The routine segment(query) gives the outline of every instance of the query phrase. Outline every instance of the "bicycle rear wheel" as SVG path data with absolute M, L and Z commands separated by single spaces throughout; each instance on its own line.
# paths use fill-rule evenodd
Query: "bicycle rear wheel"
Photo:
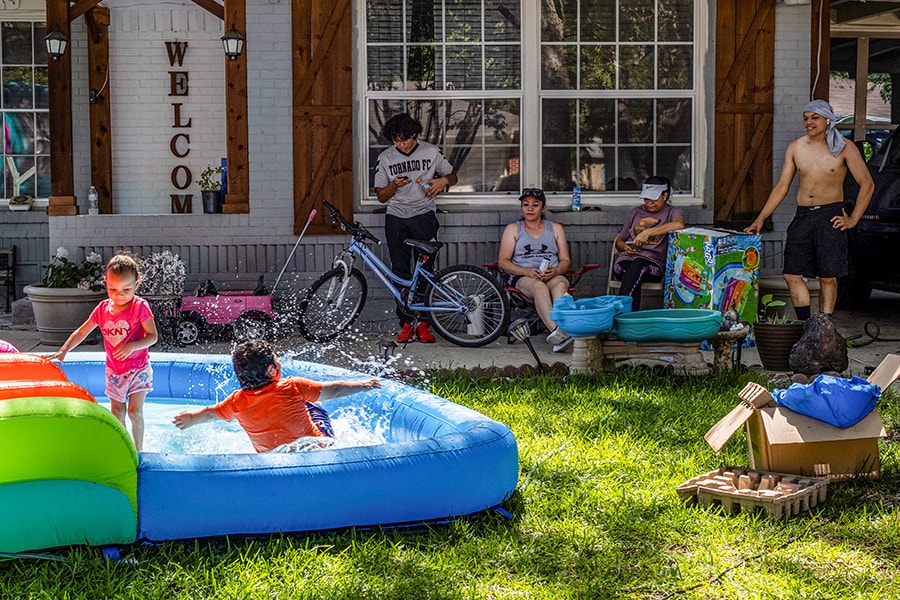
M 462 309 L 450 312 L 429 312 L 430 319 L 434 327 L 441 336 L 454 344 L 465 347 L 479 347 L 490 343 L 506 332 L 510 314 L 509 301 L 505 291 L 486 269 L 470 265 L 458 265 L 446 269 L 437 273 L 435 285 L 428 288 L 424 303 L 431 308 L 447 308 L 457 305 L 462 305 Z
M 304 292 L 298 311 L 299 317 L 298 328 L 302 336 L 310 341 L 321 342 L 333 340 L 356 320 L 364 305 L 367 294 L 367 283 L 361 272 L 354 268 L 345 279 L 343 268 L 334 268 L 324 274 Z

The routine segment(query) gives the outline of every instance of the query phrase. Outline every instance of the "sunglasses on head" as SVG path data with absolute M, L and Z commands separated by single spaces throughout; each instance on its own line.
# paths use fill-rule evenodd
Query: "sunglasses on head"
M 546 202 L 545 194 L 543 190 L 539 188 L 524 188 L 520 200 L 525 198 L 529 196 L 534 197 L 542 201 L 542 202 Z

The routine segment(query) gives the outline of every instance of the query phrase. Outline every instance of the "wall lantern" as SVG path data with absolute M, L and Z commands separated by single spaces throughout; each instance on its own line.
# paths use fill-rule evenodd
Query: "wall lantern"
M 234 61 L 241 55 L 246 38 L 237 31 L 233 25 L 231 30 L 224 35 L 221 39 L 224 47 L 224 51 L 230 60 Z
M 57 26 L 53 31 L 46 35 L 44 39 L 49 57 L 54 61 L 58 61 L 61 56 L 65 53 L 68 43 L 68 38 L 61 32 Z

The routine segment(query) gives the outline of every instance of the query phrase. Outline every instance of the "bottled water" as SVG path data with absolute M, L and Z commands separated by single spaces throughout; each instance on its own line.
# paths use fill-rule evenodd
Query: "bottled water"
M 573 171 L 572 174 L 573 186 L 572 193 L 571 206 L 571 210 L 576 212 L 581 210 L 581 188 L 579 184 L 578 179 L 577 173 Z
M 94 215 L 99 214 L 98 193 L 95 186 L 91 185 L 89 189 L 88 195 L 89 209 L 89 214 Z

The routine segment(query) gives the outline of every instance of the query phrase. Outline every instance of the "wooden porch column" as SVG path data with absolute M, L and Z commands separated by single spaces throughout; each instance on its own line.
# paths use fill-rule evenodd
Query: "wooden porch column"
M 829 100 L 830 92 L 830 0 L 822 0 L 821 12 L 819 2 L 812 2 L 811 11 L 811 72 L 810 77 L 811 99 L 820 99 Z
M 246 58 L 249 44 L 246 44 L 243 53 L 235 60 L 225 59 L 226 95 L 226 127 L 227 191 L 223 208 L 223 213 L 249 213 L 249 163 L 247 109 L 248 105 Z M 233 27 L 247 38 L 246 21 L 246 0 L 225 0 L 223 33 L 227 33 Z
M 109 214 L 113 213 L 112 198 L 112 168 L 111 125 L 109 93 L 111 88 L 109 84 L 110 73 L 109 64 L 109 32 L 110 16 L 109 9 L 104 7 L 95 7 L 88 11 L 85 16 L 88 32 L 88 59 L 89 89 L 94 99 L 90 104 L 91 184 L 95 186 L 98 192 L 100 214 Z
M 48 58 L 49 116 L 51 172 L 51 191 L 47 213 L 51 216 L 66 216 L 79 214 L 74 191 L 72 133 L 71 73 L 71 45 L 72 41 L 67 0 L 46 0 L 47 33 L 57 28 L 68 38 L 70 47 L 57 61 Z

